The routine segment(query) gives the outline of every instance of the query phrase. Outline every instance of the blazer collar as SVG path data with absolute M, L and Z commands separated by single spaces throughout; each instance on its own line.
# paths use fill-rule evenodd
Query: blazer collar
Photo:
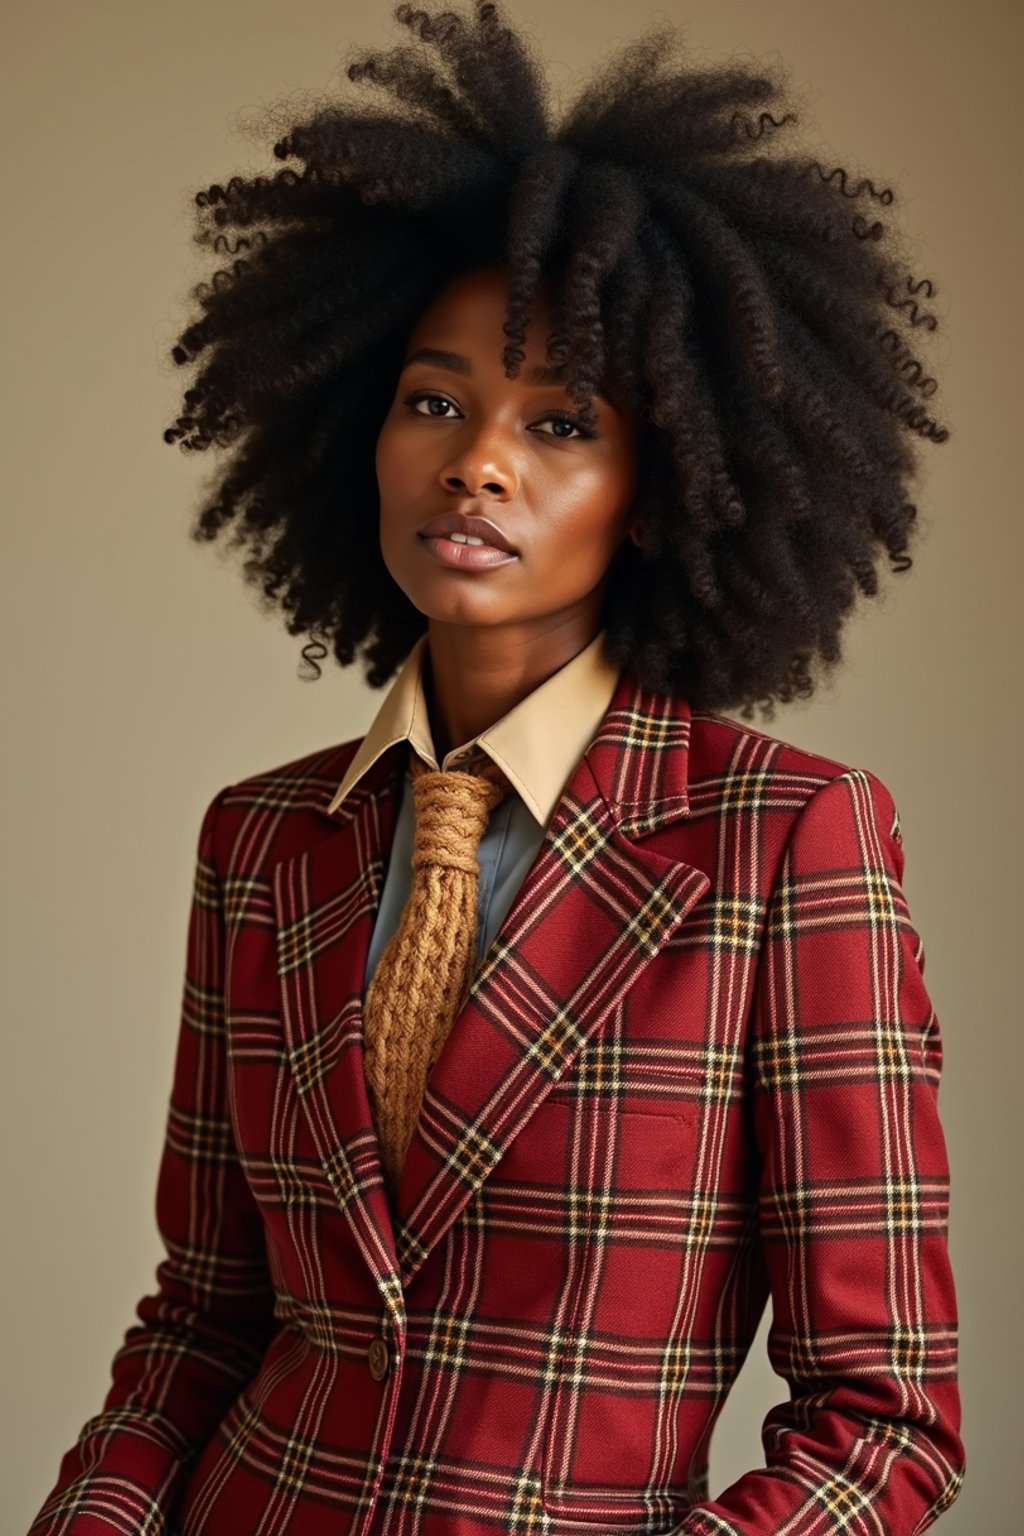
M 689 814 L 689 754 L 692 714 L 688 700 L 681 694 L 647 690 L 627 672 L 619 671 L 607 705 L 581 752 L 577 752 L 575 773 L 584 758 L 616 826 L 627 836 L 640 837 Z M 408 735 L 395 732 L 397 721 L 406 717 L 396 702 L 393 715 L 382 707 L 372 728 L 352 752 L 351 742 L 338 747 L 320 768 L 313 791 L 315 807 L 341 827 L 364 807 L 367 796 L 378 795 L 393 780 L 397 790 L 396 765 L 388 749 L 407 738 L 418 751 L 431 740 L 416 724 L 417 715 L 410 714 Z M 578 676 L 586 676 L 589 702 L 597 697 L 599 666 L 606 677 L 608 671 L 594 658 L 604 630 L 586 649 L 541 688 L 547 688 L 559 677 L 569 682 L 570 670 L 580 663 Z M 500 729 L 528 704 L 530 696 L 477 740 L 504 743 L 509 739 Z M 411 653 L 404 667 L 406 703 L 419 692 L 418 665 Z M 573 780 L 571 773 L 544 822 L 548 828 L 554 811 Z M 341 780 L 331 779 L 332 763 L 340 757 Z M 570 703 L 561 688 L 548 696 L 562 704 Z M 516 754 L 517 769 L 530 771 L 524 754 Z M 544 751 L 534 752 L 538 763 Z M 552 745 L 550 734 L 543 742 Z

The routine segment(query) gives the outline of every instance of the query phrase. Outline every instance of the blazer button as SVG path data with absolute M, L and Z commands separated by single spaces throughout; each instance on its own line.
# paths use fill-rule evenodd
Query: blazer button
M 371 1342 L 368 1352 L 368 1361 L 370 1373 L 374 1381 L 382 1381 L 388 1373 L 390 1362 L 390 1357 L 387 1344 L 383 1338 L 377 1337 Z

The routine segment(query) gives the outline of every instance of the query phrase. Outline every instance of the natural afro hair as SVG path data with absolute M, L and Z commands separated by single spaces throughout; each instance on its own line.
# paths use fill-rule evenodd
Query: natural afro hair
M 917 441 L 948 438 L 925 404 L 936 390 L 911 342 L 939 323 L 922 301 L 936 290 L 910 274 L 898 232 L 881 215 L 894 191 L 779 148 L 797 121 L 777 67 L 685 67 L 671 26 L 654 25 L 599 70 L 556 125 L 538 62 L 492 0 L 475 0 L 470 13 L 400 4 L 393 13 L 415 41 L 351 57 L 346 76 L 392 98 L 366 112 L 346 100 L 318 98 L 274 143 L 274 156 L 301 166 L 213 185 L 196 196 L 197 243 L 233 260 L 191 291 L 203 311 L 181 334 L 172 358 L 199 369 L 166 442 L 234 450 L 196 513 L 192 538 L 212 541 L 233 523 L 232 547 L 245 546 L 244 575 L 316 653 L 349 666 L 361 649 L 369 686 L 386 684 L 428 624 L 389 575 L 379 548 L 374 443 L 394 394 L 405 338 L 429 301 L 462 271 L 498 263 L 507 270 L 506 377 L 517 376 L 532 298 L 541 279 L 550 280 L 555 330 L 545 341 L 588 425 L 596 383 L 609 376 L 642 425 L 635 510 L 643 546 L 625 538 L 610 566 L 602 611 L 609 653 L 647 688 L 681 690 L 696 708 L 773 712 L 773 702 L 806 696 L 840 657 L 840 630 L 858 595 L 878 592 L 880 555 L 904 572 L 916 513 L 905 486 L 917 471 Z

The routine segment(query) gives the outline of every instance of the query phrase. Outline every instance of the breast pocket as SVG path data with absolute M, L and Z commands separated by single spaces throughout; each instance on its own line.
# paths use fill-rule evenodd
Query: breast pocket
M 676 1415 L 686 1328 L 686 1230 L 693 1213 L 696 1107 L 682 1104 L 671 1112 L 625 1110 L 614 1103 L 595 1108 L 578 1103 L 579 1179 L 569 1194 L 574 1206 L 572 1231 L 583 1232 L 584 1253 L 576 1267 L 571 1309 L 557 1360 L 555 1384 L 547 1399 L 542 1461 L 542 1499 L 545 1510 L 560 1522 L 652 1532 L 670 1530 L 687 1507 L 686 1486 L 672 1485 L 679 1467 L 678 1440 L 669 1421 Z

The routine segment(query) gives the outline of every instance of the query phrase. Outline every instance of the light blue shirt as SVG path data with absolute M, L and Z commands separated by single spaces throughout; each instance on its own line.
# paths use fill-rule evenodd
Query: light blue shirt
M 477 892 L 478 928 L 476 963 L 481 963 L 539 850 L 544 832 L 519 795 L 511 790 L 491 813 L 477 852 L 480 869 Z M 415 823 L 415 806 L 410 769 L 405 771 L 401 804 L 398 809 L 393 842 L 378 914 L 368 953 L 364 984 L 364 995 L 383 948 L 397 928 L 411 886 Z

